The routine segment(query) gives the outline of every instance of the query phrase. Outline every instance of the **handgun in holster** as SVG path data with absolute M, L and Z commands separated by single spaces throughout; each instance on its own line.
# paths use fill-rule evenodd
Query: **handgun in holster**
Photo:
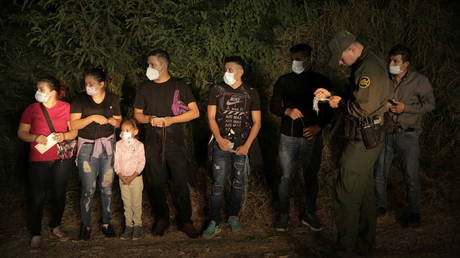
M 381 116 L 377 115 L 376 115 L 371 118 L 372 117 L 367 117 L 360 119 L 360 128 L 363 141 L 364 145 L 365 145 L 366 149 L 371 149 L 376 147 L 380 143 L 383 141 L 383 132 L 382 128 L 383 124 L 383 120 Z

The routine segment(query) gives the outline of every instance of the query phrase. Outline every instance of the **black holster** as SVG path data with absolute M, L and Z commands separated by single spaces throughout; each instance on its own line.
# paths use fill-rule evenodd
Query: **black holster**
M 383 141 L 383 131 L 382 120 L 374 117 L 374 119 L 365 118 L 360 121 L 360 129 L 363 142 L 366 148 L 366 149 L 370 149 L 374 148 Z

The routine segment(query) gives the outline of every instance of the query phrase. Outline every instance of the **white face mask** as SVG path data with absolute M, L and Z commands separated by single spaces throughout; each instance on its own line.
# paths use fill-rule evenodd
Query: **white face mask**
M 291 68 L 294 73 L 299 74 L 303 72 L 305 68 L 304 67 L 304 62 L 302 61 L 293 60 L 292 65 L 292 67 Z
M 35 98 L 37 102 L 43 103 L 47 101 L 48 101 L 49 97 L 49 95 L 45 93 L 39 92 L 41 91 L 36 91 Z
M 401 73 L 402 71 L 400 66 L 391 66 L 390 64 L 389 69 L 390 74 L 397 75 Z
M 231 86 L 236 83 L 236 79 L 234 77 L 234 73 L 226 72 L 225 71 L 224 78 L 223 76 L 224 81 L 227 85 Z
M 85 86 L 87 87 L 85 88 L 86 90 L 87 95 L 91 96 L 95 95 L 98 91 L 98 89 L 94 87 Z
M 120 135 L 121 139 L 124 140 L 129 140 L 133 137 L 132 136 L 131 132 L 122 131 Z
M 149 80 L 155 80 L 159 78 L 159 74 L 160 75 L 158 70 L 150 67 L 150 66 L 147 68 L 146 75 Z

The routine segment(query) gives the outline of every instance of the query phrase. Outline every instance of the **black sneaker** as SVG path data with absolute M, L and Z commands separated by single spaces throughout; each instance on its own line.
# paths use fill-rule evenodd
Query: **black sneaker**
M 178 229 L 186 234 L 188 237 L 193 238 L 198 238 L 199 236 L 199 232 L 197 231 L 192 223 L 192 222 L 189 221 L 182 224 L 182 223 L 178 225 Z
M 286 232 L 288 229 L 288 214 L 279 214 L 275 222 L 274 227 L 276 231 L 281 232 Z
M 312 230 L 315 231 L 319 231 L 323 230 L 323 226 L 315 214 L 311 213 L 306 213 L 305 215 L 301 216 L 301 223 L 307 226 Z
M 133 227 L 129 226 L 126 226 L 123 232 L 120 236 L 120 239 L 123 240 L 127 240 L 132 238 L 133 234 Z
M 134 226 L 132 236 L 132 240 L 137 240 L 142 238 L 143 230 L 142 226 Z
M 152 234 L 155 236 L 163 236 L 166 230 L 169 226 L 170 224 L 168 220 L 164 219 L 159 219 L 159 220 L 155 222 L 152 228 Z
M 407 224 L 409 227 L 416 228 L 421 226 L 420 218 L 420 214 L 418 213 L 410 213 L 408 216 L 407 220 Z
M 79 240 L 90 240 L 91 236 L 91 229 L 83 225 L 80 226 Z
M 115 233 L 111 224 L 104 224 L 106 225 L 102 225 L 100 226 L 100 230 L 104 235 L 106 237 L 112 238 L 110 237 L 115 237 Z

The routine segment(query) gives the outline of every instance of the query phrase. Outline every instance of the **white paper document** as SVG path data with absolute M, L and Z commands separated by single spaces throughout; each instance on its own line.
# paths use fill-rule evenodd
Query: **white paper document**
M 52 132 L 51 134 L 47 136 L 47 143 L 45 144 L 39 144 L 35 145 L 35 147 L 40 153 L 41 154 L 45 153 L 47 151 L 57 143 L 56 139 L 55 141 L 54 139 L 54 135 Z

